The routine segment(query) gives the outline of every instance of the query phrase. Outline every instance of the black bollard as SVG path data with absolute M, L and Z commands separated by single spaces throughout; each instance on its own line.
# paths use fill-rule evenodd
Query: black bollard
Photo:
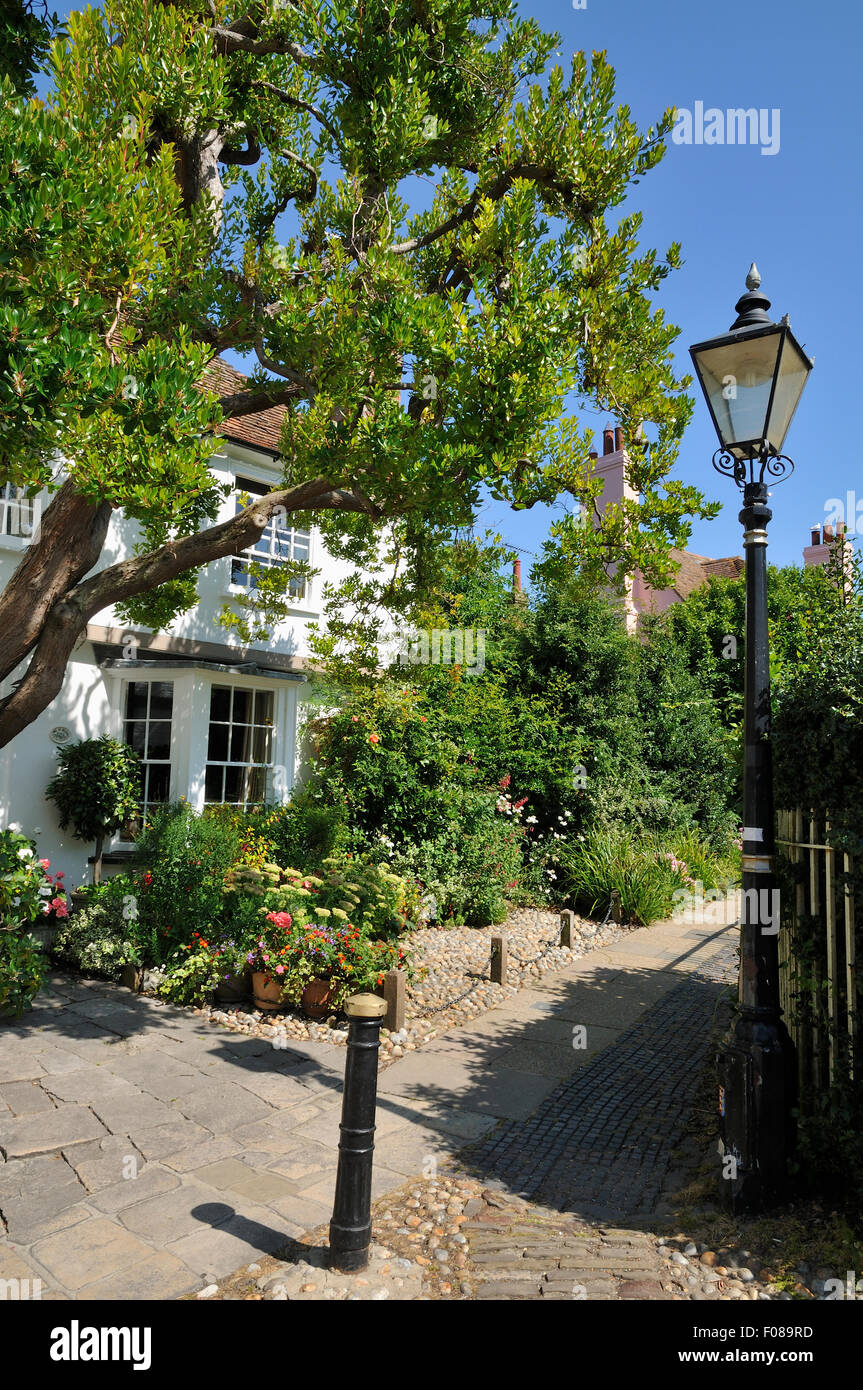
M 337 1175 L 333 1213 L 329 1229 L 330 1242 L 329 1267 L 347 1272 L 362 1270 L 368 1263 L 371 1234 L 371 1189 L 380 1029 L 388 1004 L 379 996 L 365 993 L 352 996 L 346 1002 L 345 1009 L 349 1022 Z

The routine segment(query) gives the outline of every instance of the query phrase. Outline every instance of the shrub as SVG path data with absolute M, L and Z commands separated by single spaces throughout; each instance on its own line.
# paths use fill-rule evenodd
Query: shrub
M 276 862 L 311 870 L 329 856 L 347 847 L 349 836 L 345 807 L 325 803 L 305 789 L 298 792 L 284 805 L 266 807 L 249 815 L 247 824 L 264 839 L 268 846 L 268 857 Z
M 694 887 L 694 880 L 688 865 L 657 841 L 636 838 L 631 832 L 619 829 L 601 829 L 586 837 L 565 841 L 559 851 L 559 877 L 561 886 L 576 908 L 596 915 L 610 905 L 613 890 L 619 894 L 623 920 L 643 925 L 669 917 L 673 911 L 675 890 Z
M 123 965 L 149 963 L 143 960 L 135 920 L 124 916 L 124 903 L 118 893 L 106 892 L 76 910 L 63 925 L 54 941 L 53 953 L 60 962 L 84 972 L 117 979 Z
M 0 1014 L 7 1013 L 19 1016 L 29 1007 L 42 985 L 46 969 L 46 958 L 34 939 L 23 931 L 8 928 L 0 930 Z
M 421 886 L 432 918 L 442 923 L 482 926 L 502 921 L 506 915 L 508 899 L 517 893 L 525 836 L 520 805 L 513 803 L 503 787 L 498 792 L 453 788 L 449 800 L 450 817 L 434 837 L 390 851 L 392 867 L 405 876 L 411 875 Z
M 225 973 L 221 959 L 207 942 L 194 947 L 179 948 L 168 960 L 166 977 L 156 988 L 157 996 L 177 1005 L 201 1005 Z
M 194 930 L 208 930 L 223 921 L 225 908 L 223 889 L 227 872 L 235 865 L 245 860 L 263 859 L 264 851 L 238 815 L 198 814 L 183 802 L 162 808 L 154 813 L 137 844 L 135 890 L 142 939 L 146 938 L 150 963 L 161 964 L 189 941 Z
M 58 919 L 63 919 L 68 913 L 62 871 L 54 875 L 49 874 L 50 861 L 36 857 L 35 842 L 16 830 L 5 829 L 0 832 L 0 928 L 22 927 L 35 923 L 52 914 Z
M 348 921 L 368 934 L 396 936 L 418 920 L 420 903 L 415 887 L 385 866 L 350 855 L 330 856 L 323 862 L 318 875 L 307 875 L 291 868 L 282 869 L 280 884 L 267 891 L 265 901 L 268 911 L 286 911 L 305 921 L 332 919 L 334 924 Z
M 46 789 L 47 798 L 54 801 L 60 814 L 60 827 L 65 830 L 71 823 L 76 838 L 95 843 L 94 882 L 99 882 L 104 839 L 137 815 L 139 808 L 140 784 L 140 758 L 130 746 L 104 735 L 96 739 L 86 740 L 58 749 L 58 770 Z

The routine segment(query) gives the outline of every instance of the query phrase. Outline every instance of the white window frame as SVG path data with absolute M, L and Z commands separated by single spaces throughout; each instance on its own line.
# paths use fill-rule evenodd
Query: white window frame
M 203 810 L 210 720 L 210 691 L 212 685 L 234 685 L 242 688 L 272 690 L 274 694 L 273 715 L 272 784 L 270 789 L 272 800 L 287 801 L 295 784 L 297 760 L 296 732 L 299 689 L 302 682 L 197 666 L 189 667 L 167 662 L 121 670 L 108 667 L 111 736 L 124 742 L 126 686 L 129 681 L 174 681 L 174 696 L 171 738 L 171 765 L 169 800 L 173 802 L 185 798 L 196 812 Z M 110 849 L 129 849 L 129 843 L 115 836 Z
M 227 481 L 231 489 L 227 503 L 230 510 L 226 512 L 224 519 L 229 519 L 235 515 L 236 496 L 239 491 L 238 478 L 245 478 L 273 490 L 279 486 L 280 480 L 276 472 L 278 461 L 274 460 L 269 468 L 259 459 L 252 459 L 245 451 L 241 451 L 229 443 L 225 453 L 216 456 L 214 461 L 223 472 L 223 481 Z M 316 576 L 310 576 L 306 581 L 305 595 L 300 599 L 292 600 L 289 595 L 284 599 L 288 616 L 319 617 L 317 585 Z M 226 557 L 223 561 L 215 562 L 222 565 L 225 577 L 223 594 L 229 599 L 248 595 L 251 591 L 248 586 L 234 584 L 231 580 L 233 557 Z M 311 569 L 315 567 L 318 544 L 317 529 L 312 525 L 309 529 L 309 556 L 307 562 Z M 253 552 L 248 557 L 253 560 Z

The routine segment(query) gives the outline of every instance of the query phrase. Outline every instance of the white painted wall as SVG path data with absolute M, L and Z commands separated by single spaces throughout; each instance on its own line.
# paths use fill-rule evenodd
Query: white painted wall
M 63 687 L 55 701 L 6 748 L 0 751 L 0 827 L 13 824 L 36 840 L 41 856 L 51 859 L 52 869 L 63 869 L 69 887 L 89 879 L 88 857 L 94 847 L 60 831 L 56 812 L 43 794 L 56 766 L 56 747 L 50 733 L 59 726 L 69 730 L 74 741 L 106 732 L 121 738 L 125 679 L 136 674 L 98 668 L 91 643 L 83 640 L 69 665 Z M 216 682 L 271 689 L 275 691 L 276 767 L 275 794 L 287 797 L 296 777 L 296 726 L 303 685 L 296 681 L 260 679 L 187 668 L 140 671 L 138 679 L 174 679 L 171 798 L 186 796 L 196 807 L 203 804 L 210 684 Z M 350 572 L 350 566 L 330 558 L 313 530 L 310 563 L 322 572 L 310 582 L 303 600 L 257 649 L 287 654 L 303 660 L 308 657 L 308 623 L 320 617 L 322 584 L 338 581 Z M 245 645 L 216 621 L 224 601 L 232 597 L 229 557 L 208 566 L 199 579 L 199 604 L 174 624 L 169 635 L 241 647 Z M 279 476 L 276 465 L 262 452 L 226 441 L 213 460 L 213 472 L 220 481 L 232 481 L 237 475 L 275 484 Z M 138 534 L 138 525 L 117 514 L 112 520 L 97 571 L 130 554 Z M 0 534 L 0 589 L 8 582 L 27 542 L 25 538 Z M 110 607 L 93 617 L 94 626 L 123 627 Z M 224 501 L 218 520 L 228 519 L 235 511 L 233 496 Z M 0 688 L 4 696 L 26 668 L 22 665 Z

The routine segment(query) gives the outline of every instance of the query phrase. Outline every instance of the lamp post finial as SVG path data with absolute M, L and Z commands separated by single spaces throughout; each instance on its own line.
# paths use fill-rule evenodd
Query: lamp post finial
M 751 265 L 745 281 L 746 286 L 750 291 L 758 289 L 762 282 L 760 273 L 754 260 Z

